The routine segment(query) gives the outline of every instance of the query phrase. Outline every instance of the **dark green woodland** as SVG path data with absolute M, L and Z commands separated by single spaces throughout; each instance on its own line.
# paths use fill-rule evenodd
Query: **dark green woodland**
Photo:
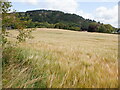
M 115 32 L 116 28 L 115 28 L 109 24 L 105 24 L 98 22 L 97 22 L 94 20 L 86 19 L 81 16 L 75 14 L 65 13 L 61 11 L 45 10 L 31 10 L 33 11 L 20 12 L 16 12 L 18 13 L 18 17 L 22 19 L 20 20 L 26 21 L 30 21 L 30 22 L 26 24 L 26 28 L 53 28 L 64 29 L 78 31 L 83 31 L 94 32 L 107 33 L 111 33 Z M 13 28 L 15 28 L 14 24 L 12 27 Z

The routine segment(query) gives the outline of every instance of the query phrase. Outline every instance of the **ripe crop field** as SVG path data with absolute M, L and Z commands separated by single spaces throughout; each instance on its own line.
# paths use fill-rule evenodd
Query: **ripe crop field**
M 72 31 L 56 29 L 38 28 L 31 34 L 35 37 L 34 38 L 27 41 L 18 45 L 17 48 L 16 53 L 19 49 L 23 50 L 21 59 L 20 63 L 24 63 L 25 64 L 20 64 L 12 63 L 8 67 L 4 69 L 7 70 L 3 72 L 3 86 L 6 87 L 13 87 L 34 88 L 42 87 L 55 88 L 117 88 L 118 86 L 118 59 L 117 61 L 118 55 L 118 35 L 112 34 L 95 33 L 83 32 Z M 13 41 L 15 41 L 14 37 L 16 36 L 18 32 L 14 30 L 11 30 L 9 39 Z M 9 59 L 12 60 L 13 58 Z

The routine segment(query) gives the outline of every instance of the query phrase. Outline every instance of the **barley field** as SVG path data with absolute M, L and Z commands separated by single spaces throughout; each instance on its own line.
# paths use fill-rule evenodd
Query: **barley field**
M 81 32 L 58 29 L 37 28 L 32 34 L 35 37 L 32 39 L 30 39 L 23 43 L 20 43 L 14 51 L 6 50 L 9 52 L 7 53 L 12 53 L 16 54 L 18 50 L 19 52 L 20 50 L 20 54 L 16 56 L 12 57 L 9 54 L 10 60 L 17 59 L 13 64 L 12 60 L 9 65 L 9 67 L 5 67 L 3 71 L 3 87 L 28 88 L 82 88 L 117 88 L 118 86 L 118 59 L 117 61 L 118 55 L 118 36 L 114 34 L 93 33 L 87 32 Z M 11 41 L 15 41 L 15 38 L 18 33 L 17 31 L 13 30 L 10 31 L 10 36 L 7 38 L 11 40 Z M 17 60 L 20 60 L 19 63 Z

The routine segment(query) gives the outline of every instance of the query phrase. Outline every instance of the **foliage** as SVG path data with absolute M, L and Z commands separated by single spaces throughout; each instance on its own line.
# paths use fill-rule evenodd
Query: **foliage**
M 106 32 L 106 29 L 104 25 L 100 25 L 98 29 L 98 32 L 102 32 L 100 33 L 105 32 Z
M 114 31 L 116 29 L 114 28 L 109 24 L 104 24 L 104 25 L 106 29 L 106 33 L 110 33 Z
M 88 30 L 88 32 L 97 32 L 98 30 L 98 26 L 100 26 L 96 23 L 90 23 Z
M 2 9 L 2 33 L 1 31 L 2 42 L 3 46 L 6 42 L 7 44 L 7 40 L 6 36 L 8 36 L 8 32 L 6 30 L 7 25 L 12 24 L 10 23 L 12 19 L 12 18 L 9 17 L 8 13 L 10 10 L 11 5 L 12 6 L 10 2 L 4 2 L 0 1 L 0 5 Z
M 20 18 L 21 17 L 27 17 L 25 16 L 29 17 L 26 19 L 22 18 L 24 19 L 20 19 L 24 21 L 25 20 L 30 20 L 33 22 L 28 23 L 27 27 L 30 28 L 36 28 L 34 27 L 41 28 L 53 28 L 66 29 L 78 31 L 82 31 L 95 32 L 110 33 L 112 33 L 114 31 L 114 27 L 110 26 L 112 25 L 106 24 L 105 25 L 100 23 L 101 22 L 96 22 L 96 21 L 88 19 L 84 19 L 84 18 L 75 14 L 71 14 L 62 12 L 61 11 L 45 10 L 32 10 L 34 11 L 18 12 Z
M 24 31 L 25 27 L 26 29 L 27 23 L 30 23 L 30 20 L 26 21 L 25 20 L 23 21 L 20 20 L 28 17 L 23 17 L 19 18 L 18 15 L 19 14 L 14 11 L 13 13 L 9 13 L 9 11 L 11 11 L 10 7 L 12 6 L 11 3 L 12 2 L 8 2 L 0 1 L 0 4 L 2 8 L 2 34 L 1 32 L 2 40 L 2 41 L 3 46 L 6 42 L 7 44 L 7 38 L 5 37 L 9 35 L 8 34 L 7 29 L 9 28 L 13 29 L 17 29 L 19 31 L 19 35 L 17 37 L 18 41 L 21 41 L 19 42 L 24 41 L 27 39 L 25 38 L 30 38 L 31 37 L 30 33 L 31 33 L 33 29 L 25 30 Z
M 84 22 L 81 24 L 81 28 L 83 31 L 86 30 L 84 31 L 88 30 L 89 26 L 90 23 L 88 22 Z
M 32 28 L 36 27 L 43 28 L 43 27 L 48 28 L 52 28 L 67 29 L 81 31 L 82 26 L 83 28 L 84 29 L 88 28 L 88 24 L 91 22 L 96 22 L 88 19 L 85 19 L 82 17 L 75 14 L 71 14 L 62 12 L 61 11 L 45 10 L 34 10 L 34 11 L 18 12 L 19 13 L 19 17 L 24 17 L 28 16 L 31 21 L 32 19 L 32 23 L 29 23 L 31 24 L 27 27 L 32 27 Z M 83 24 L 87 26 L 84 26 L 83 26 L 82 22 L 83 23 L 85 23 Z M 24 19 L 23 19 L 21 20 L 26 20 Z M 87 22 L 87 25 L 86 24 Z
M 31 29 L 24 29 L 26 30 L 22 29 L 20 30 L 19 31 L 19 35 L 17 37 L 18 41 L 21 42 L 26 41 L 24 40 L 33 38 L 33 35 L 32 37 L 31 33 L 33 29 L 29 30 Z
M 113 33 L 115 30 L 116 29 L 109 24 L 102 24 L 98 23 L 100 24 L 96 23 L 92 23 L 89 25 L 88 32 L 94 32 L 107 33 Z

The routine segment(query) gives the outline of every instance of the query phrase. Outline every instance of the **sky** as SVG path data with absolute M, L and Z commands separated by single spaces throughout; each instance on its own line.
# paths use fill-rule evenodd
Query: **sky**
M 91 19 L 97 21 L 98 21 L 105 24 L 110 24 L 115 27 L 118 27 L 118 1 L 120 0 L 18 0 L 20 1 L 16 0 L 8 0 L 11 1 L 13 6 L 12 9 L 14 9 L 18 11 L 19 12 L 24 12 L 30 10 L 37 10 L 42 9 L 53 10 L 57 10 L 62 11 L 66 13 L 73 13 L 81 16 L 87 19 Z

